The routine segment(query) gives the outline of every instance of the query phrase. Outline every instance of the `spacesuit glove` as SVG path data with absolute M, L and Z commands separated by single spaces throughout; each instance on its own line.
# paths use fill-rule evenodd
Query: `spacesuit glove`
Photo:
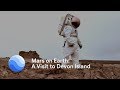
M 82 44 L 79 45 L 80 49 L 82 48 Z

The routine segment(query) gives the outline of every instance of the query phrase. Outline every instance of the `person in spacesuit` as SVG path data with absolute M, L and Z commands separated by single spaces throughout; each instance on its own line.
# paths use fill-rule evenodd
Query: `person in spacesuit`
M 63 50 L 63 54 L 65 59 L 69 60 L 71 56 L 71 58 L 73 63 L 73 65 L 78 64 L 79 64 L 79 47 L 81 50 L 82 46 L 80 39 L 78 37 L 78 33 L 77 29 L 80 25 L 80 19 L 70 14 L 67 14 L 63 19 L 63 16 L 60 25 L 59 23 L 59 28 L 58 32 L 60 36 L 63 36 L 64 40 Z

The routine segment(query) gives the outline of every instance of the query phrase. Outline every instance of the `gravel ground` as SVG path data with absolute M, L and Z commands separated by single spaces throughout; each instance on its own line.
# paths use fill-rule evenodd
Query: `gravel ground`
M 13 73 L 13 72 L 9 70 L 8 65 L 8 60 L 9 58 L 4 59 L 4 61 L 1 57 L 0 62 L 0 79 L 120 79 L 120 62 L 114 61 L 115 62 L 106 61 L 100 60 L 102 61 L 93 60 L 95 61 L 91 60 L 80 60 L 81 64 L 90 64 L 91 66 L 91 68 L 89 69 L 31 69 L 32 64 L 30 62 L 26 62 L 26 65 L 23 71 L 19 73 Z

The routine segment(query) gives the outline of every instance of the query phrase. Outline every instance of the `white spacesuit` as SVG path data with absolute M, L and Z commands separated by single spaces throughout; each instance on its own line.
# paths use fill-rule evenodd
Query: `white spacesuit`
M 63 36 L 65 41 L 64 40 L 63 52 L 64 58 L 69 59 L 70 56 L 73 62 L 73 66 L 75 64 L 79 64 L 79 46 L 81 50 L 82 46 L 81 42 L 78 37 L 78 33 L 77 28 L 78 28 L 80 24 L 80 20 L 76 17 L 72 15 L 68 14 L 67 13 L 66 17 L 62 18 L 63 19 L 60 24 L 59 26 L 59 30 L 58 31 L 59 35 Z

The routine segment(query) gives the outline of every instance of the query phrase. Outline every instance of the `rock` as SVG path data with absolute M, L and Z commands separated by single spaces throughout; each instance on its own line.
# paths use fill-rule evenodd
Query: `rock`
M 111 67 L 114 67 L 116 65 L 112 64 L 103 64 L 103 67 L 109 67 L 107 68 Z
M 53 75 L 47 75 L 49 76 L 44 79 L 54 79 Z
M 115 79 L 116 79 L 120 78 L 120 68 L 114 67 L 113 71 L 112 69 L 114 76 L 113 74 L 114 78 Z
M 73 75 L 69 75 L 68 77 L 67 75 L 67 79 L 81 79 L 78 77 Z
M 21 56 L 24 58 L 30 59 L 34 58 L 33 59 L 37 58 L 35 59 L 42 59 L 38 56 L 40 55 L 35 51 L 30 51 L 28 52 L 24 51 L 20 51 L 19 54 Z
M 69 76 L 66 77 L 66 74 L 52 74 L 48 75 L 45 79 L 63 79 L 67 78 Z
M 115 68 L 119 68 L 120 70 L 120 64 L 114 64 L 114 65 Z
M 95 70 L 94 69 L 90 71 L 91 77 L 90 79 L 94 79 L 95 77 Z
M 99 68 L 99 69 L 103 67 L 103 64 L 99 63 L 92 63 L 90 64 L 92 69 L 94 69 L 97 68 L 95 69 Z
M 91 74 L 89 69 L 84 69 L 84 79 L 90 79 L 91 78 Z
M 114 73 L 113 72 L 113 68 L 111 67 L 107 68 L 103 68 L 102 71 L 103 71 L 102 74 L 103 72 L 106 77 L 106 79 L 113 79 Z
M 97 70 L 94 72 L 95 74 L 94 78 L 99 79 L 106 79 L 106 77 L 102 71 L 103 70 Z

